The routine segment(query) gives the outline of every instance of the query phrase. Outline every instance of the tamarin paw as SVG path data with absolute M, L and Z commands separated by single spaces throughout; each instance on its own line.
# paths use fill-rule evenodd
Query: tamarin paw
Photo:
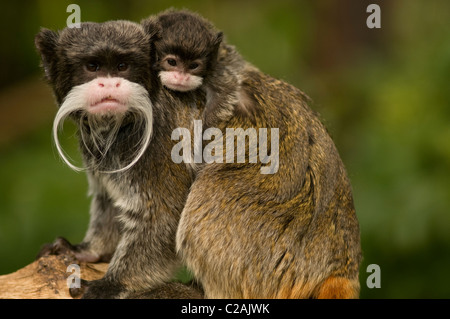
M 48 243 L 43 245 L 36 258 L 37 259 L 44 256 L 53 255 L 68 255 L 73 257 L 80 262 L 92 262 L 109 261 L 110 257 L 106 256 L 101 256 L 88 250 L 86 244 L 82 243 L 77 245 L 73 245 L 66 239 L 62 237 L 58 237 L 53 243 Z
M 101 279 L 87 282 L 87 284 L 84 288 L 84 293 L 81 299 L 116 299 L 121 298 L 121 296 L 125 292 L 125 288 L 119 283 L 111 281 L 105 278 Z

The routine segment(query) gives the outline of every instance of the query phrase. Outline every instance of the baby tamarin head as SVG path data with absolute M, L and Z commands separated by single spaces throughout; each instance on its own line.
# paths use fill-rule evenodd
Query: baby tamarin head
M 148 28 L 144 31 L 141 25 L 127 21 L 111 21 L 103 23 L 82 23 L 80 28 L 67 28 L 59 32 L 44 29 L 35 37 L 35 44 L 41 56 L 46 77 L 53 88 L 57 101 L 60 106 L 54 122 L 54 135 L 57 148 L 61 156 L 70 167 L 79 170 L 67 160 L 62 151 L 57 136 L 58 128 L 66 117 L 71 117 L 78 126 L 84 150 L 100 163 L 119 136 L 126 136 L 130 134 L 129 130 L 130 126 L 140 133 L 142 142 L 136 153 L 136 157 L 121 169 L 129 168 L 137 161 L 144 151 L 152 133 L 152 106 L 148 95 L 152 89 L 150 40 L 153 35 Z
M 211 23 L 200 16 L 190 12 L 169 10 L 155 17 L 151 17 L 143 22 L 143 26 L 147 28 L 152 25 L 158 25 L 160 29 L 160 36 L 159 40 L 155 41 L 156 57 L 157 60 L 154 66 L 163 85 L 171 90 L 183 92 L 194 90 L 200 87 L 213 68 L 217 58 L 217 53 L 223 36 L 221 32 L 217 32 Z

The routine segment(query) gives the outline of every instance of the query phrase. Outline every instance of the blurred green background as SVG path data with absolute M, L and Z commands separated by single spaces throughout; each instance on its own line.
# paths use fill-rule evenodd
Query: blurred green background
M 245 58 L 265 72 L 289 82 L 305 91 L 314 101 L 312 107 L 320 112 L 343 158 L 353 185 L 355 202 L 360 223 L 364 258 L 360 275 L 363 298 L 450 298 L 450 2 L 442 0 L 422 1 L 399 0 L 395 1 L 260 1 L 135 1 L 77 1 L 81 8 L 81 20 L 98 22 L 115 19 L 128 19 L 137 21 L 171 6 L 195 10 L 209 19 L 226 34 L 229 43 L 235 44 Z M 73 172 L 60 161 L 52 144 L 51 125 L 56 107 L 50 90 L 43 81 L 33 38 L 41 26 L 53 29 L 65 28 L 69 1 L 2 2 L 0 71 L 0 274 L 10 273 L 32 262 L 41 245 L 61 235 L 76 243 L 82 240 L 88 221 L 87 181 L 83 174 Z M 381 8 L 381 29 L 370 29 L 366 27 L 367 5 L 377 2 Z M 368 264 L 378 264 L 381 269 L 381 288 L 369 289 L 366 284 Z

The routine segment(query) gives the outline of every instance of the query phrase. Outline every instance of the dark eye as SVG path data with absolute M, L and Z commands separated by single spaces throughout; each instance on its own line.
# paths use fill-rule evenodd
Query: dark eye
M 167 63 L 172 66 L 176 66 L 177 64 L 176 60 L 174 59 L 167 59 Z
M 195 62 L 193 64 L 192 62 L 189 66 L 189 69 L 193 70 L 198 68 L 199 66 L 199 64 Z
M 126 71 L 128 68 L 128 64 L 124 63 L 119 63 L 117 66 L 118 71 Z
M 86 69 L 90 72 L 95 72 L 99 70 L 100 68 L 100 67 L 99 63 L 95 62 L 88 62 L 86 65 Z

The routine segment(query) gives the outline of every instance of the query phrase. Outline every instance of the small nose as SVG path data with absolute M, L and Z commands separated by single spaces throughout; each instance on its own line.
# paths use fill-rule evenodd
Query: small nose
M 121 80 L 116 78 L 99 78 L 98 81 L 98 86 L 102 88 L 119 88 L 121 84 Z
M 180 82 L 186 82 L 188 80 L 189 76 L 188 74 L 182 73 L 180 72 L 179 74 L 178 72 L 174 74 L 174 78 Z

